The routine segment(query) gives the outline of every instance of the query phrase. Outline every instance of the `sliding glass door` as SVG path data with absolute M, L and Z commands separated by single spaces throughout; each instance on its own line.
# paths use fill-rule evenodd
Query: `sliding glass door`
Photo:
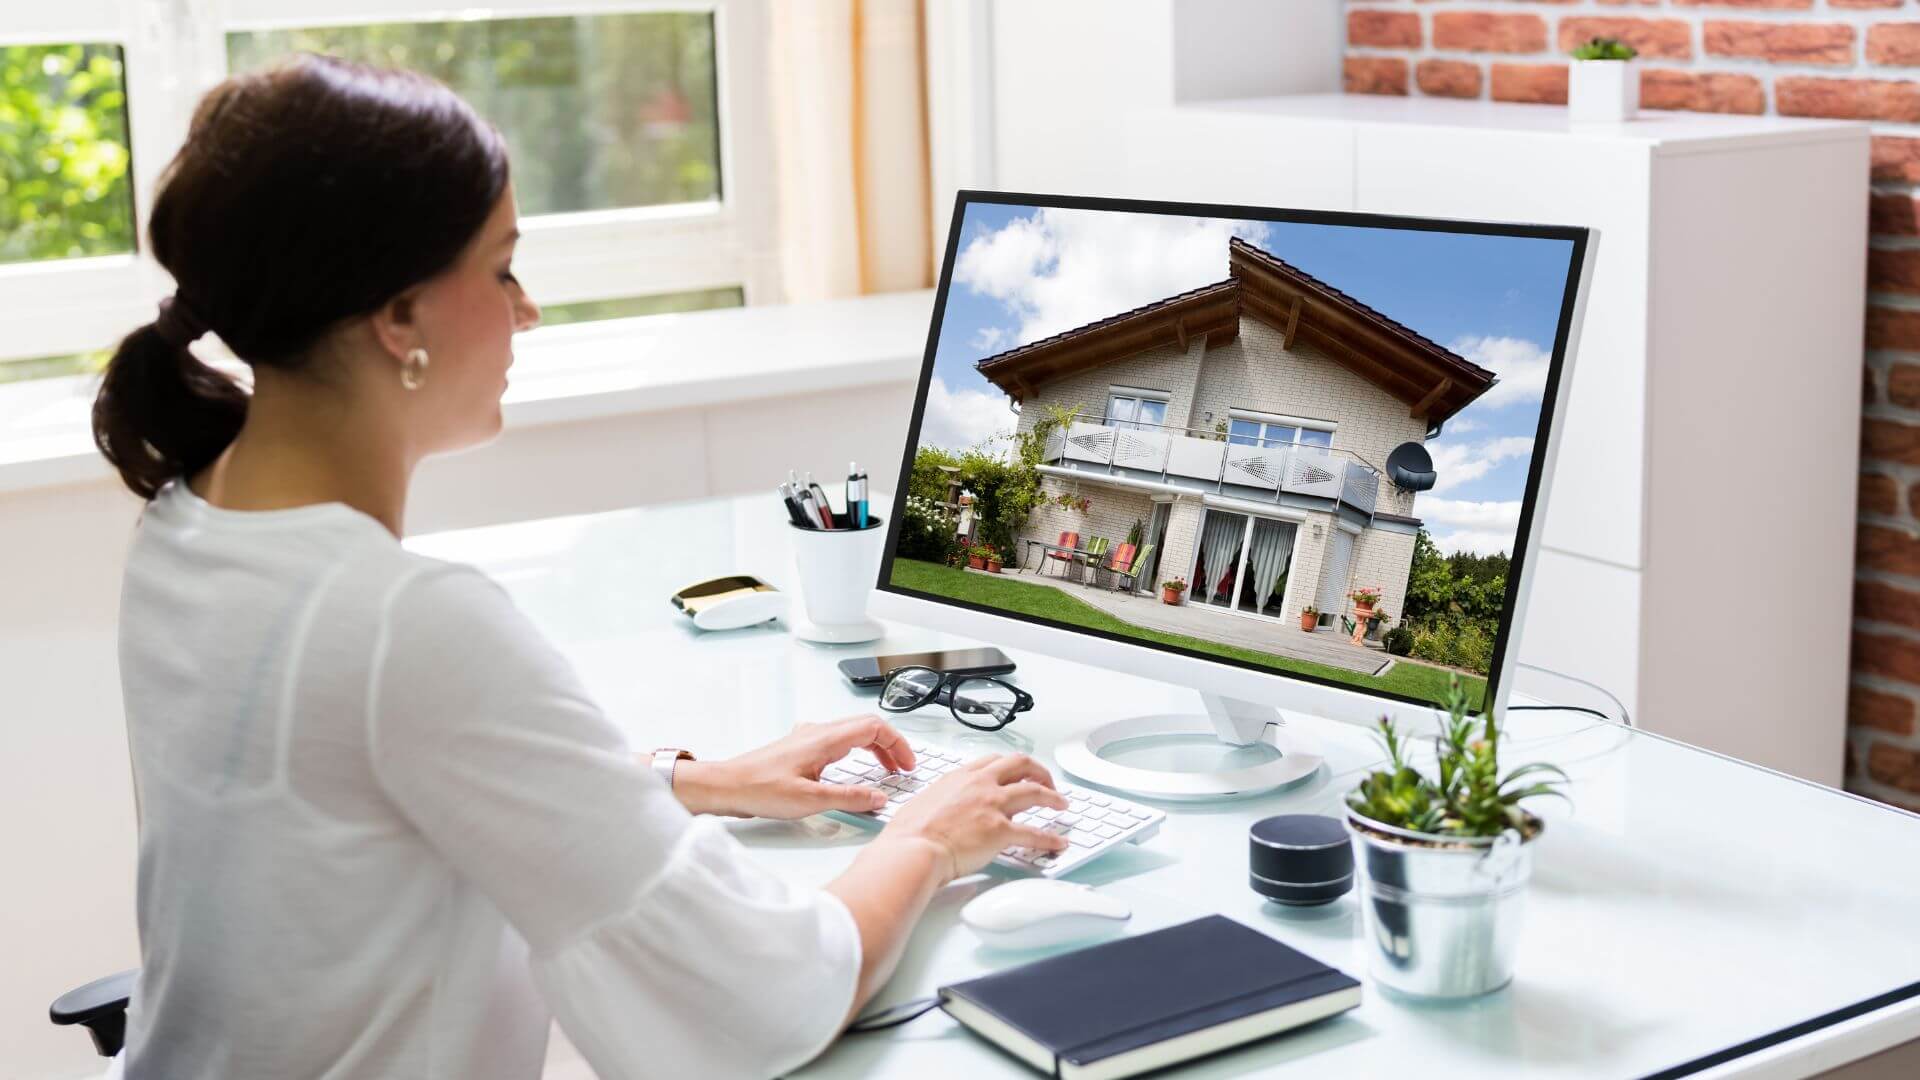
M 1203 517 L 1192 580 L 1192 602 L 1277 618 L 1282 612 L 1296 527 L 1293 523 L 1209 509 Z

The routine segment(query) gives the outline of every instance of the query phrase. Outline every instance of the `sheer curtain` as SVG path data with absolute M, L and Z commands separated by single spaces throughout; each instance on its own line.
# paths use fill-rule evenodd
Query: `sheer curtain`
M 1238 515 L 1215 512 L 1209 512 L 1204 530 L 1201 549 L 1206 577 L 1200 597 L 1202 601 L 1209 601 L 1235 563 L 1246 520 Z
M 1253 532 L 1249 562 L 1249 572 L 1254 588 L 1253 604 L 1256 610 L 1263 609 L 1287 566 L 1297 527 L 1290 524 L 1267 520 L 1256 520 Z
M 921 0 L 808 0 L 771 4 L 769 66 L 780 221 L 779 257 L 788 300 L 801 302 L 932 286 L 928 139 L 925 112 Z M 745 177 L 739 183 L 766 183 L 767 177 Z

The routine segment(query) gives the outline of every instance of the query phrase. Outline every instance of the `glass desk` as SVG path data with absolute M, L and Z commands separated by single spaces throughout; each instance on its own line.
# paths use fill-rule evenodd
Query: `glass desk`
M 1178 1069 L 1192 1077 L 1599 1077 L 1705 1075 L 1805 1076 L 1920 1037 L 1920 817 L 1577 714 L 1518 712 L 1509 721 L 1509 761 L 1554 760 L 1572 775 L 1574 804 L 1536 803 L 1550 824 L 1537 849 L 1518 973 L 1509 988 L 1462 1005 L 1394 1001 L 1367 980 L 1355 895 L 1315 910 L 1268 904 L 1246 887 L 1248 823 L 1281 812 L 1339 813 L 1340 795 L 1383 755 L 1368 731 L 1320 724 L 1328 767 L 1303 786 L 1266 798 L 1164 807 L 1171 815 L 1156 839 L 1110 855 L 1074 876 L 1130 903 L 1135 933 L 1219 911 L 1368 982 L 1363 1005 L 1338 1019 Z M 701 578 L 748 571 L 788 589 L 794 581 L 784 512 L 763 495 L 528 522 L 411 538 L 410 549 L 479 566 L 496 577 L 577 666 L 586 684 L 638 748 L 682 744 L 705 756 L 730 756 L 807 722 L 874 710 L 872 693 L 850 687 L 834 668 L 845 657 L 971 644 L 947 635 L 895 625 L 881 642 L 821 647 L 790 637 L 779 624 L 705 635 L 668 605 L 671 592 Z M 1022 750 L 1048 762 L 1051 746 L 1075 730 L 1118 714 L 1198 708 L 1191 691 L 1024 653 L 1012 679 L 1036 696 L 1038 706 L 1000 734 L 972 733 L 935 709 L 895 718 L 910 735 L 971 753 Z M 843 1038 L 799 1076 L 1027 1077 L 1035 1074 L 937 1012 L 887 1032 Z M 992 878 L 958 881 L 937 898 L 876 1007 L 929 994 L 938 986 L 1046 954 L 990 951 L 957 922 L 957 910 Z M 796 823 L 747 821 L 731 826 L 759 860 L 792 880 L 823 884 L 840 872 L 871 833 L 818 818 Z

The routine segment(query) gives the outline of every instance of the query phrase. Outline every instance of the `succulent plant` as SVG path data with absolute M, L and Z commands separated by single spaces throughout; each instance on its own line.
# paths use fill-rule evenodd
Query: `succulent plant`
M 1535 829 L 1534 819 L 1519 805 L 1525 800 L 1541 796 L 1567 797 L 1564 787 L 1569 779 L 1559 767 L 1546 763 L 1526 764 L 1501 775 L 1498 757 L 1499 729 L 1490 709 L 1477 719 L 1469 715 L 1467 695 L 1456 675 L 1450 677 L 1447 698 L 1448 713 L 1441 732 L 1434 737 L 1438 774 L 1436 782 L 1406 762 L 1406 740 L 1389 717 L 1382 717 L 1379 728 L 1389 756 L 1389 768 L 1370 773 L 1346 799 L 1353 812 L 1374 822 L 1416 832 L 1468 838 L 1494 837 L 1511 828 L 1527 836 Z
M 1637 56 L 1637 50 L 1632 46 L 1613 38 L 1596 37 L 1572 50 L 1571 57 L 1577 60 L 1614 60 L 1621 61 L 1630 60 Z

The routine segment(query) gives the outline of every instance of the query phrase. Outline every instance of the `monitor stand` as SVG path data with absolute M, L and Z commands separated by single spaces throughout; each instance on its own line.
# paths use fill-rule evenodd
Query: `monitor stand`
M 1162 714 L 1131 717 L 1101 724 L 1067 739 L 1053 751 L 1060 768 L 1080 780 L 1152 799 L 1181 800 L 1257 795 L 1297 783 L 1316 773 L 1324 760 L 1315 747 L 1273 707 L 1201 692 L 1205 714 Z M 1264 743 L 1280 752 L 1277 758 L 1254 766 L 1213 771 L 1181 771 L 1146 769 L 1117 763 L 1101 757 L 1101 750 L 1127 740 L 1166 737 L 1211 736 L 1227 746 L 1251 746 Z

